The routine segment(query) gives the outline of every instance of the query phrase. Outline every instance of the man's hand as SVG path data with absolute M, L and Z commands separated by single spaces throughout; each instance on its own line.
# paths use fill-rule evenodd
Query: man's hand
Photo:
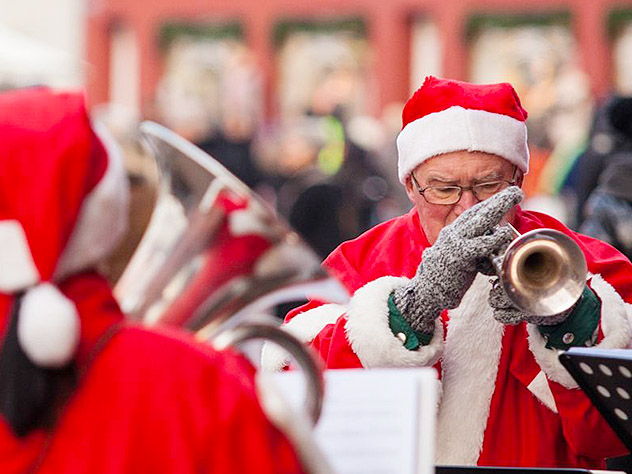
M 548 326 L 557 324 L 565 320 L 571 314 L 573 307 L 568 310 L 558 314 L 549 316 L 539 316 L 528 313 L 515 306 L 506 293 L 498 279 L 496 279 L 489 294 L 489 303 L 495 312 L 493 314 L 495 319 L 504 324 L 511 325 L 515 325 L 524 321 L 535 324 Z
M 434 320 L 443 310 L 456 308 L 473 281 L 482 262 L 495 254 L 513 239 L 513 234 L 507 227 L 498 225 L 508 211 L 522 200 L 524 194 L 518 187 L 512 186 L 465 211 L 451 224 L 442 229 L 435 244 L 425 250 L 415 277 L 406 285 L 393 291 L 393 301 L 400 312 L 413 329 L 428 334 L 432 333 L 434 328 Z

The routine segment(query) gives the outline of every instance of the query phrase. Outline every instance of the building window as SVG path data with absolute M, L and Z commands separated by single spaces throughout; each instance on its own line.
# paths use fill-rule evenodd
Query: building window
M 338 109 L 341 113 L 351 116 L 363 113 L 367 107 L 369 83 L 368 70 L 369 49 L 363 20 L 355 19 L 336 19 L 338 20 L 282 21 L 275 26 L 275 40 L 278 64 L 277 69 L 279 107 L 282 119 L 287 119 L 309 113 L 320 115 L 327 115 Z
M 410 75 L 410 93 L 412 94 L 423 82 L 425 77 L 429 75 L 436 76 L 442 76 L 442 59 L 444 52 L 437 24 L 429 18 L 423 17 L 418 17 L 413 20 L 411 31 L 411 55 L 410 62 L 411 66 Z
M 592 104 L 588 77 L 579 65 L 579 48 L 570 27 L 570 15 L 557 13 L 537 16 L 532 15 L 518 16 L 475 16 L 471 20 L 467 30 L 470 47 L 470 79 L 479 83 L 506 81 L 514 85 L 529 115 L 529 138 L 531 146 L 551 151 L 565 140 L 574 140 L 585 135 L 590 123 Z
M 156 106 L 158 115 L 161 121 L 186 138 L 196 143 L 204 142 L 218 135 L 227 136 L 232 140 L 240 140 L 249 138 L 262 120 L 263 98 L 263 87 L 261 73 L 252 53 L 244 42 L 241 25 L 229 22 L 218 24 L 196 24 L 178 23 L 163 26 L 160 37 L 164 58 L 164 70 L 157 89 Z
M 608 20 L 608 27 L 613 43 L 613 79 L 615 91 L 620 94 L 625 95 L 632 95 L 632 9 L 615 10 L 610 13 Z

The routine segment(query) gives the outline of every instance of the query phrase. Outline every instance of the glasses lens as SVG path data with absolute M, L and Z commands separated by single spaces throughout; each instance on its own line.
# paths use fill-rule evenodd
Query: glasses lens
M 424 195 L 429 202 L 435 204 L 452 204 L 456 203 L 459 199 L 461 188 L 454 186 L 438 186 L 436 187 L 433 186 L 425 188 Z
M 481 183 L 473 186 L 473 190 L 475 194 L 478 199 L 483 200 L 488 198 L 495 194 L 505 187 L 508 183 L 505 181 L 493 181 L 495 182 Z

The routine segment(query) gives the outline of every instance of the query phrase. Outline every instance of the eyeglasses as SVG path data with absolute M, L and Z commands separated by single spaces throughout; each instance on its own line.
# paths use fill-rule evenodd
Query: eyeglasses
M 411 177 L 420 195 L 422 195 L 428 203 L 432 204 L 447 205 L 453 205 L 459 202 L 464 191 L 471 191 L 476 199 L 480 202 L 490 197 L 508 187 L 516 184 L 517 167 L 514 167 L 513 176 L 511 180 L 504 179 L 480 183 L 468 187 L 456 185 L 442 185 L 428 186 L 422 189 L 420 186 L 413 173 L 411 173 Z

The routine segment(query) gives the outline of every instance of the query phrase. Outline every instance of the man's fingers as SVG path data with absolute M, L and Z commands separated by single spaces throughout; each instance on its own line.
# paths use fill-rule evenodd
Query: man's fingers
M 507 325 L 516 325 L 520 323 L 525 320 L 525 313 L 515 308 L 503 308 L 501 309 L 496 309 L 493 314 L 494 318 L 501 323 Z
M 506 226 L 501 226 L 494 229 L 487 235 L 477 236 L 467 240 L 467 249 L 474 257 L 490 257 L 499 253 L 513 240 L 513 232 Z
M 512 186 L 477 204 L 464 212 L 456 219 L 452 225 L 454 230 L 460 235 L 464 237 L 472 237 L 483 234 L 498 225 L 507 212 L 522 200 L 524 195 L 520 188 L 516 186 Z

